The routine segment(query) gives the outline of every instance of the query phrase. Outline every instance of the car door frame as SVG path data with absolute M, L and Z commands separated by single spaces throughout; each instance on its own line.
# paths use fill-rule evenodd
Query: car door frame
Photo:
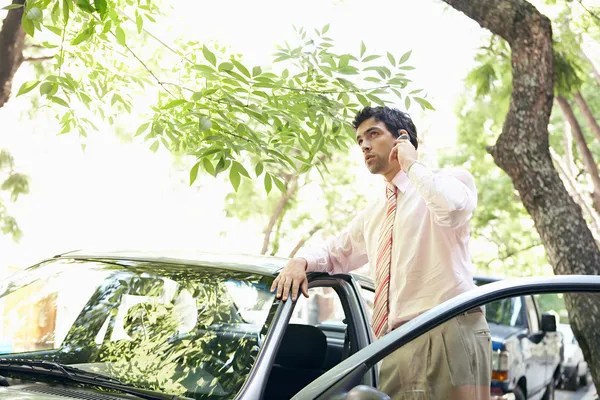
M 271 325 L 267 331 L 265 339 L 252 368 L 244 385 L 234 399 L 255 400 L 261 399 L 267 384 L 272 366 L 284 334 L 293 312 L 296 302 L 289 297 L 286 301 L 276 300 L 278 304 L 274 312 Z M 320 287 L 330 287 L 334 289 L 340 298 L 345 314 L 350 315 L 352 324 L 347 324 L 348 328 L 352 325 L 353 332 L 349 333 L 355 338 L 351 342 L 355 348 L 351 349 L 353 353 L 368 346 L 373 340 L 372 333 L 368 322 L 366 310 L 360 291 L 360 287 L 352 276 L 347 274 L 330 275 L 325 273 L 308 273 L 307 277 L 309 282 L 309 288 Z M 376 387 L 378 376 L 376 368 L 371 368 L 371 371 L 365 370 L 362 382 L 367 385 Z
M 536 294 L 553 293 L 600 293 L 600 276 L 590 275 L 565 275 L 552 277 L 538 278 L 539 277 L 509 279 L 488 284 L 474 289 L 457 296 L 420 315 L 347 359 L 314 381 L 294 396 L 292 400 L 322 400 L 334 398 L 340 399 L 350 390 L 356 386 L 360 385 L 360 377 L 382 359 L 402 346 L 443 323 L 475 307 L 480 307 L 490 302 L 506 298 Z

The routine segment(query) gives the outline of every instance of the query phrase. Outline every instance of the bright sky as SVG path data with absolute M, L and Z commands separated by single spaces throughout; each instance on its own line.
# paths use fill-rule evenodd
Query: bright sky
M 88 140 L 85 152 L 81 150 L 79 138 L 74 135 L 55 136 L 59 130 L 53 118 L 41 114 L 33 120 L 26 117 L 17 119 L 30 103 L 22 98 L 13 98 L 0 112 L 0 148 L 8 148 L 15 158 L 18 170 L 31 176 L 31 193 L 10 207 L 25 234 L 19 243 L 14 243 L 9 237 L 0 237 L 0 271 L 10 266 L 23 267 L 56 253 L 81 248 L 192 249 L 216 251 L 257 253 L 260 249 L 262 227 L 227 220 L 222 210 L 223 197 L 231 188 L 209 177 L 203 177 L 192 188 L 187 184 L 190 165 L 175 165 L 171 156 L 165 152 L 151 153 L 145 143 L 122 143 L 110 129 L 94 135 Z M 416 68 L 412 77 L 416 86 L 424 88 L 437 111 L 425 113 L 414 107 L 409 109 L 418 128 L 425 136 L 425 159 L 435 162 L 436 149 L 453 145 L 455 137 L 454 105 L 463 88 L 463 79 L 472 65 L 476 49 L 484 32 L 477 24 L 438 1 L 426 0 L 341 0 L 318 0 L 290 1 L 272 0 L 205 2 L 178 0 L 165 28 L 153 33 L 166 40 L 180 34 L 201 41 L 217 40 L 242 54 L 246 60 L 260 65 L 268 62 L 276 44 L 294 37 L 292 24 L 312 29 L 331 23 L 329 34 L 339 49 L 356 52 L 362 39 L 370 51 L 389 51 L 399 56 L 409 50 L 413 50 L 411 62 Z M 357 147 L 353 154 L 357 184 L 365 196 L 372 196 L 379 179 L 370 175 L 361 164 Z M 31 78 L 31 67 L 23 66 L 15 80 L 15 89 Z M 142 122 L 123 119 L 132 130 Z M 8 5 L 8 0 L 0 0 L 0 6 Z

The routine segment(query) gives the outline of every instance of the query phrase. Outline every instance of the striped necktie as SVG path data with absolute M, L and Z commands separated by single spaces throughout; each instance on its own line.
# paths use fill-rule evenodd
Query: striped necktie
M 384 336 L 389 330 L 388 324 L 389 306 L 388 302 L 389 296 L 390 267 L 391 263 L 393 226 L 395 218 L 396 208 L 396 195 L 397 189 L 394 184 L 388 182 L 386 189 L 386 216 L 381 228 L 378 246 L 376 266 L 376 285 L 373 316 L 373 329 L 377 338 Z

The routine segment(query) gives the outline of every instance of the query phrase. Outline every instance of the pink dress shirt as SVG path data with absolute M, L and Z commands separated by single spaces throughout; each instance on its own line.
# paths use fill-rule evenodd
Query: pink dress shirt
M 389 294 L 389 329 L 394 329 L 418 315 L 439 304 L 474 287 L 472 265 L 468 245 L 470 234 L 469 221 L 477 203 L 477 193 L 472 176 L 464 169 L 447 169 L 431 170 L 418 162 L 412 164 L 407 174 L 401 171 L 391 180 L 398 189 L 396 214 L 394 223 Z M 347 273 L 370 263 L 371 271 L 375 270 L 376 255 L 380 228 L 385 215 L 385 191 L 382 186 L 380 199 L 359 213 L 342 233 L 326 241 L 323 245 L 305 250 L 298 256 L 306 259 L 308 263 L 307 272 Z

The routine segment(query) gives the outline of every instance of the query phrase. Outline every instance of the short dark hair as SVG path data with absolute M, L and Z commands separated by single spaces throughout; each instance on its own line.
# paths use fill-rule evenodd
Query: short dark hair
M 379 122 L 383 122 L 390 133 L 395 137 L 399 137 L 399 131 L 404 128 L 408 133 L 410 142 L 412 143 L 415 148 L 418 148 L 417 130 L 412 120 L 408 114 L 395 108 L 384 106 L 371 107 L 367 106 L 362 110 L 357 113 L 353 122 L 353 126 L 355 130 L 367 119 L 372 118 Z

